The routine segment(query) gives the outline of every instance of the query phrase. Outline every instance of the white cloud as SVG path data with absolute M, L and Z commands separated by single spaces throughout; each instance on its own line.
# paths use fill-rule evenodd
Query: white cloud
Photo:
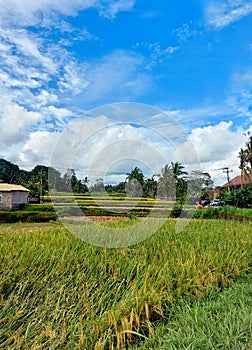
M 224 1 L 218 1 L 210 2 L 206 9 L 206 17 L 208 25 L 217 29 L 220 29 L 229 25 L 234 22 L 238 21 L 252 13 L 252 1 L 250 0 L 246 1 L 242 0 L 228 0 Z
M 198 155 L 201 167 L 205 171 L 209 172 L 214 180 L 216 185 L 224 184 L 225 180 L 225 175 L 221 172 L 221 168 L 228 167 L 234 171 L 233 174 L 235 176 L 239 174 L 239 165 L 238 154 L 241 147 L 244 147 L 245 141 L 244 134 L 247 130 L 240 128 L 234 130 L 232 129 L 233 121 L 228 122 L 221 122 L 216 125 L 193 129 L 189 137 Z M 187 160 L 193 164 L 196 160 L 189 155 L 191 155 L 190 146 L 187 141 L 179 147 L 180 150 L 188 155 Z M 220 172 L 215 170 L 220 169 Z
M 108 18 L 114 19 L 118 13 L 122 11 L 127 11 L 132 10 L 135 4 L 136 0 L 102 0 L 104 1 L 99 1 L 97 2 L 100 14 Z
M 154 43 L 148 42 L 138 42 L 133 45 L 134 50 L 139 48 L 147 50 L 147 54 L 146 57 L 149 56 L 148 61 L 146 65 L 146 69 L 149 70 L 161 63 L 166 59 L 169 59 L 175 51 L 176 51 L 181 47 L 177 46 L 167 46 L 166 48 L 162 48 L 159 42 L 152 42 Z
M 24 108 L 17 105 L 7 105 L 4 110 L 2 115 L 0 118 L 1 140 L 0 139 L 1 150 L 5 151 L 5 148 L 14 144 L 22 142 L 26 142 L 25 141 L 29 133 L 29 129 L 32 125 L 36 125 L 43 117 L 38 113 L 25 110 Z
M 16 31 L 7 29 L 0 29 L 0 36 L 4 47 L 8 47 L 8 51 L 4 49 L 1 51 L 0 74 L 0 91 L 1 95 L 11 96 L 13 103 L 28 105 L 29 103 L 33 105 L 34 103 L 34 95 L 31 89 L 38 89 L 47 84 L 50 79 L 50 74 L 55 73 L 57 67 L 52 58 L 41 52 L 43 50 L 41 41 L 35 36 L 23 30 Z
M 48 111 L 56 117 L 62 119 L 60 118 L 64 118 L 72 115 L 72 112 L 68 110 L 65 108 L 57 108 L 53 106 L 49 106 L 48 109 Z
M 0 19 L 4 25 L 25 26 L 36 25 L 41 24 L 57 14 L 63 14 L 69 16 L 76 16 L 78 12 L 92 7 L 97 9 L 100 15 L 110 18 L 115 18 L 118 12 L 131 10 L 135 4 L 135 0 L 77 0 L 73 1 L 65 0 L 38 0 L 34 1 L 26 0 L 8 0 L 10 1 L 0 0 Z
M 143 57 L 134 53 L 121 50 L 117 50 L 90 65 L 86 69 L 86 81 L 81 85 L 85 88 L 79 99 L 83 105 L 85 103 L 90 103 L 95 101 L 99 103 L 104 103 L 121 100 L 131 100 L 137 97 L 149 89 L 150 81 L 147 74 L 141 73 L 143 61 Z
M 36 97 L 37 105 L 36 103 L 37 108 L 39 108 L 43 106 L 45 106 L 49 103 L 58 103 L 58 96 L 56 94 L 50 93 L 49 92 L 45 90 L 41 90 L 39 94 Z
M 186 165 L 188 171 L 199 168 L 210 173 L 217 186 L 225 183 L 225 175 L 222 170 L 214 171 L 227 166 L 233 171 L 232 176 L 239 174 L 239 164 L 238 155 L 240 148 L 244 146 L 246 140 L 243 134 L 248 130 L 240 128 L 235 129 L 232 122 L 220 122 L 215 125 L 192 129 L 188 140 L 179 139 L 181 130 L 174 124 L 167 127 L 169 131 L 164 131 L 161 126 L 160 132 L 172 132 L 172 129 L 179 136 L 176 143 L 171 143 L 154 127 L 137 127 L 128 123 L 122 123 L 111 120 L 104 115 L 90 116 L 90 118 L 78 118 L 62 132 L 48 131 L 35 131 L 27 132 L 29 126 L 38 121 L 40 117 L 15 106 L 16 120 L 12 116 L 5 120 L 4 128 L 9 123 L 16 121 L 18 132 L 9 132 L 8 138 L 10 147 L 15 142 L 19 142 L 18 164 L 23 167 L 39 164 L 52 165 L 63 173 L 68 168 L 75 168 L 82 177 L 88 175 L 92 181 L 108 173 L 112 172 L 111 176 L 106 176 L 106 181 L 123 179 L 119 173 L 116 179 L 114 172 L 127 174 L 137 164 L 149 176 L 155 173 L 160 173 L 161 168 L 172 161 L 179 161 Z M 48 108 L 58 118 L 67 116 L 67 110 L 57 109 L 52 106 Z M 9 147 L 10 160 L 16 158 Z M 26 118 L 18 118 L 21 114 L 25 113 Z M 176 138 L 172 133 L 171 137 Z M 23 146 L 19 147 L 21 142 Z
M 30 133 L 26 141 L 21 149 L 18 153 L 19 157 L 19 163 L 22 167 L 27 168 L 33 167 L 37 164 L 43 164 L 48 165 L 49 163 L 51 153 L 54 148 L 60 134 L 56 132 L 40 131 L 36 131 Z
M 193 37 L 197 36 L 201 34 L 201 31 L 198 29 L 193 29 L 194 24 L 195 25 L 192 21 L 188 21 L 190 22 L 184 24 L 180 27 L 177 28 L 172 31 L 172 34 L 180 41 L 185 41 L 190 38 Z M 197 26 L 199 26 L 198 23 Z
M 219 124 L 212 126 L 205 126 L 207 127 L 193 129 L 190 135 L 190 138 L 194 145 L 196 149 L 201 162 L 206 162 L 214 160 L 226 159 L 227 154 L 237 143 L 237 139 L 240 136 L 231 132 L 230 129 L 233 123 L 231 122 L 220 122 Z
M 37 44 L 29 38 L 28 39 L 27 34 L 26 32 L 24 36 L 23 33 L 20 35 L 20 37 L 16 31 L 14 36 L 12 33 L 12 38 L 14 45 L 15 43 L 18 49 L 19 49 L 20 53 L 24 55 L 30 59 L 32 57 L 36 59 L 45 69 L 53 74 L 57 71 L 57 66 L 56 64 L 51 58 L 44 55 L 39 51 Z
M 97 117 L 88 119 L 86 118 L 81 118 L 77 120 L 64 131 L 51 155 L 51 165 L 59 170 L 63 168 L 74 168 L 83 175 L 87 175 L 91 181 L 103 176 L 107 173 L 119 172 L 125 175 L 137 164 L 141 164 L 145 169 L 149 169 L 152 174 L 160 171 L 165 162 L 165 158 L 159 148 L 158 137 L 145 128 L 137 128 L 129 124 L 116 123 L 102 115 Z
M 64 66 L 64 72 L 62 76 L 59 81 L 58 85 L 62 93 L 65 90 L 70 90 L 73 95 L 77 95 L 79 94 L 88 87 L 89 83 L 85 78 L 86 74 L 87 65 L 79 65 L 73 61 L 68 63 Z

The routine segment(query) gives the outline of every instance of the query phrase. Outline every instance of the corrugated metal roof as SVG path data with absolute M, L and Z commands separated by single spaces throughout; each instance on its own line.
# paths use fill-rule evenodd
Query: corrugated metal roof
M 30 191 L 26 188 L 20 185 L 9 184 L 5 183 L 0 183 L 0 191 L 6 192 L 7 190 L 8 192 L 15 191 L 25 191 L 29 192 Z

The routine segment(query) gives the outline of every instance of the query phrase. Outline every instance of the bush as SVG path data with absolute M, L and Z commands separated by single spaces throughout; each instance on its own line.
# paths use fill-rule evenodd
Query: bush
M 175 203 L 170 213 L 169 217 L 172 218 L 176 218 L 180 217 L 180 214 L 181 216 L 183 206 L 181 204 Z
M 200 210 L 196 210 L 193 216 L 194 219 L 218 219 L 220 216 L 220 209 L 222 208 L 207 208 Z
M 251 183 L 245 185 L 237 191 L 229 193 L 224 198 L 226 202 L 240 208 L 251 208 L 252 206 L 252 182 L 249 182 Z
M 4 211 L 0 212 L 0 223 L 5 223 L 26 222 L 48 222 L 51 220 L 55 220 L 58 218 L 57 217 L 56 213 L 50 212 L 37 212 L 33 211 L 29 212 L 28 211 L 24 212 L 20 211 Z
M 29 212 L 34 212 L 32 211 L 39 212 L 54 212 L 54 208 L 53 205 L 47 204 L 25 204 L 23 208 L 22 207 L 22 211 Z

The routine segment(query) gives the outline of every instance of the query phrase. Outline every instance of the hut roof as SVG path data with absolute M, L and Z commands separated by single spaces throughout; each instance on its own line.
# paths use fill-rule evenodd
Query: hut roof
M 28 192 L 30 191 L 26 188 L 20 185 L 10 184 L 4 183 L 0 183 L 0 191 L 4 192 L 19 191 L 24 191 Z

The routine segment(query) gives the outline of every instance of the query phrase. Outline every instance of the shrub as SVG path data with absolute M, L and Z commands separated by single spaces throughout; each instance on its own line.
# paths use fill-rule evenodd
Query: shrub
M 51 220 L 55 220 L 58 218 L 57 217 L 56 213 L 52 212 L 37 212 L 33 211 L 29 212 L 15 211 L 7 211 L 3 212 L 0 212 L 0 223 L 5 223 L 26 222 L 48 222 Z

